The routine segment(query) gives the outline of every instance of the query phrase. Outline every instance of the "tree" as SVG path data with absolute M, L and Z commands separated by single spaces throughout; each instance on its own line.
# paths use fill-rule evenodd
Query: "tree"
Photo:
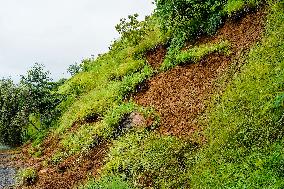
M 136 14 L 128 16 L 128 19 L 124 18 L 120 19 L 120 23 L 115 26 L 116 29 L 119 34 L 121 34 L 122 38 L 123 39 L 124 39 L 129 43 L 133 45 L 137 45 L 139 42 L 145 35 L 147 31 L 146 26 L 147 26 L 145 21 L 139 21 L 138 18 L 139 15 L 136 12 Z
M 210 34 L 216 31 L 217 27 L 221 24 L 222 8 L 226 2 L 226 0 L 216 1 L 218 0 L 206 0 L 202 1 L 198 0 L 155 0 L 156 5 L 157 7 L 155 12 L 159 17 L 164 30 L 170 30 L 173 34 L 173 36 L 177 35 L 181 35 L 180 32 L 187 37 L 192 37 L 200 33 Z
M 24 105 L 25 111 L 31 114 L 39 115 L 40 123 L 41 127 L 35 129 L 44 129 L 50 126 L 51 123 L 57 113 L 56 111 L 56 107 L 61 101 L 60 95 L 55 92 L 60 82 L 53 82 L 49 75 L 50 75 L 50 72 L 44 70 L 44 65 L 36 63 L 32 68 L 28 71 L 26 76 L 22 76 L 21 81 L 21 86 L 25 94 L 25 100 Z
M 71 74 L 71 76 L 73 76 L 81 71 L 82 71 L 82 66 L 80 64 L 76 63 L 75 64 L 69 65 L 68 70 L 67 68 L 67 72 Z
M 22 118 L 24 118 L 26 113 L 22 109 L 23 94 L 19 86 L 15 85 L 11 79 L 4 79 L 0 80 L 0 142 L 4 144 L 13 145 L 19 145 L 22 141 L 21 142 L 21 137 L 22 127 L 26 124 L 26 120 Z

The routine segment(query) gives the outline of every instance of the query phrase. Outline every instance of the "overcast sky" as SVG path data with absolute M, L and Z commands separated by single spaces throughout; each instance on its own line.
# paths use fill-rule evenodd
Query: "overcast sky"
M 118 37 L 118 33 L 116 32 L 114 27 L 119 22 L 120 18 L 125 17 L 130 14 L 138 13 L 143 18 L 151 13 L 154 7 L 150 0 L 0 0 L 0 77 L 10 77 L 16 81 L 36 62 L 44 64 L 48 70 L 50 70 L 54 79 L 56 79 L 69 76 L 66 72 L 68 65 L 81 62 L 82 59 L 105 52 L 106 52 L 112 40 Z

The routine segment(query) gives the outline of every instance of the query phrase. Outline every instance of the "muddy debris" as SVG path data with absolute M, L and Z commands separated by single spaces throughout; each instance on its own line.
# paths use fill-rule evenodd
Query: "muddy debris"
M 229 20 L 218 30 L 217 34 L 211 37 L 203 36 L 198 39 L 195 45 L 219 42 L 223 40 L 228 40 L 232 46 L 232 53 L 228 56 L 221 55 L 217 53 L 212 54 L 202 59 L 199 63 L 193 64 L 186 64 L 182 66 L 178 66 L 166 72 L 158 74 L 145 83 L 146 87 L 134 96 L 135 101 L 140 105 L 153 107 L 161 116 L 161 124 L 158 130 L 162 134 L 188 138 L 193 138 L 196 133 L 200 140 L 205 141 L 202 134 L 203 127 L 198 124 L 198 118 L 206 109 L 206 101 L 214 94 L 215 88 L 214 82 L 224 74 L 228 69 L 233 59 L 236 59 L 260 39 L 264 28 L 265 10 L 255 12 L 251 12 L 241 19 L 237 20 Z M 154 58 L 164 56 L 164 51 L 160 47 L 153 53 L 148 55 L 148 62 L 156 67 L 161 64 L 162 58 Z M 193 44 L 188 44 L 186 48 L 190 48 Z

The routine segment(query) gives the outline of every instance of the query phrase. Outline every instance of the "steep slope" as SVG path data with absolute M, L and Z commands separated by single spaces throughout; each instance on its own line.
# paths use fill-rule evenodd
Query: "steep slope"
M 65 95 L 66 99 L 60 106 L 62 114 L 55 127 L 41 137 L 24 147 L 19 161 L 23 161 L 26 167 L 33 172 L 34 182 L 25 183 L 19 188 L 73 188 L 83 184 L 81 188 L 279 188 L 283 187 L 283 88 L 283 2 L 271 1 L 260 9 L 247 9 L 248 1 L 232 1 L 225 5 L 227 19 L 215 35 L 210 37 L 202 35 L 184 45 L 182 49 L 172 54 L 168 33 L 161 33 L 154 16 L 145 22 L 147 27 L 142 33 L 133 29 L 135 36 L 142 36 L 132 42 L 130 37 L 115 41 L 108 53 L 102 55 L 96 60 L 88 59 L 83 62 L 83 71 L 71 78 L 60 88 L 59 93 Z M 142 23 L 141 28 L 146 27 Z
M 136 102 L 141 105 L 154 107 L 160 114 L 161 118 L 161 125 L 159 129 L 161 133 L 171 135 L 192 137 L 193 132 L 203 130 L 202 127 L 197 125 L 197 118 L 206 108 L 205 101 L 208 101 L 216 89 L 214 81 L 227 71 L 229 66 L 234 62 L 238 63 L 241 55 L 244 55 L 248 49 L 260 39 L 262 34 L 265 16 L 264 15 L 263 10 L 254 13 L 250 13 L 239 20 L 234 20 L 226 22 L 224 26 L 218 31 L 216 35 L 210 38 L 201 38 L 195 43 L 199 45 L 210 43 L 216 43 L 222 40 L 228 40 L 231 45 L 231 51 L 230 55 L 224 55 L 216 53 L 209 55 L 196 64 L 186 64 L 183 66 L 178 66 L 166 72 L 159 74 L 152 78 L 145 84 L 147 89 L 135 97 Z M 189 48 L 194 45 L 188 45 Z

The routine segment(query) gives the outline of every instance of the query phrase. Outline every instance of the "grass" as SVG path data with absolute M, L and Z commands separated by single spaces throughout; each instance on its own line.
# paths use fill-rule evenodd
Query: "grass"
M 20 170 L 17 176 L 18 176 L 19 182 L 23 183 L 25 185 L 29 185 L 33 184 L 36 180 L 38 176 L 37 171 L 33 168 L 29 167 L 31 168 L 27 168 Z
M 97 180 L 92 179 L 82 188 L 115 188 L 119 189 L 152 187 L 153 188 L 283 188 L 284 156 L 283 138 L 284 86 L 283 82 L 284 74 L 284 41 L 283 37 L 284 27 L 283 3 L 279 2 L 271 7 L 266 28 L 266 32 L 262 41 L 252 48 L 247 58 L 247 62 L 242 68 L 240 73 L 235 76 L 229 86 L 212 105 L 207 119 L 205 132 L 207 143 L 202 146 L 171 136 L 163 136 L 151 130 L 159 124 L 159 118 L 152 109 L 144 109 L 136 105 L 128 99 L 130 94 L 136 91 L 136 87 L 152 76 L 154 71 L 146 62 L 144 53 L 157 45 L 168 41 L 168 36 L 161 33 L 156 24 L 151 22 L 152 28 L 137 46 L 129 46 L 121 40 L 114 42 L 109 52 L 95 59 L 88 59 L 84 61 L 84 71 L 76 75 L 69 80 L 60 88 L 59 93 L 66 95 L 66 99 L 59 107 L 62 111 L 62 116 L 54 132 L 61 137 L 60 144 L 62 148 L 54 154 L 51 160 L 55 165 L 68 156 L 85 151 L 95 146 L 102 140 L 107 140 L 113 143 L 100 176 Z M 165 60 L 160 70 L 165 71 L 183 63 L 195 63 L 211 53 L 230 54 L 230 44 L 226 41 L 215 44 L 206 44 L 194 47 L 185 51 L 174 52 L 170 58 Z M 151 129 L 125 128 L 121 127 L 121 121 L 131 113 L 136 111 L 155 120 Z M 229 16 L 243 9 L 252 2 L 256 4 L 261 1 L 229 0 L 224 10 Z M 86 120 L 92 117 L 99 118 L 90 123 Z M 34 145 L 39 145 L 41 138 Z
M 82 96 L 70 106 L 67 112 L 63 115 L 61 119 L 61 123 L 57 130 L 57 133 L 63 133 L 67 129 L 71 127 L 73 123 L 77 120 L 83 120 L 89 116 L 93 114 L 100 115 L 98 116 L 103 116 L 107 111 L 113 107 L 123 103 L 123 101 L 130 92 L 134 92 L 137 86 L 144 81 L 149 77 L 150 77 L 153 71 L 149 66 L 145 66 L 140 72 L 137 72 L 130 75 L 125 76 L 121 81 L 117 80 L 113 81 L 109 81 L 106 86 L 101 86 L 92 90 L 88 93 Z
M 119 177 L 106 177 L 97 182 L 95 180 L 91 180 L 85 185 L 80 187 L 82 188 L 79 189 L 131 189 L 131 188 L 128 183 L 121 178 Z
M 203 44 L 199 46 L 195 46 L 185 51 L 179 51 L 181 52 L 175 54 L 173 58 L 166 58 L 161 66 L 160 70 L 165 71 L 183 63 L 195 63 L 199 61 L 206 56 L 212 53 L 217 53 L 230 54 L 230 43 L 227 41 L 222 41 L 222 42 L 214 44 L 208 43 L 210 44 Z
M 239 13 L 243 11 L 244 11 L 249 8 L 253 8 L 258 6 L 265 1 L 257 0 L 228 0 L 227 4 L 225 6 L 223 12 L 224 10 L 225 15 L 228 15 L 230 17 Z
M 107 164 L 104 167 L 101 175 L 109 177 L 118 176 L 125 179 L 130 183 L 132 183 L 132 187 L 144 188 L 151 186 L 155 188 L 181 188 L 180 184 L 184 187 L 188 186 L 190 180 L 182 175 L 186 169 L 186 165 L 184 164 L 185 156 L 193 152 L 194 152 L 194 145 L 185 142 L 170 136 L 162 136 L 156 133 L 140 130 L 135 130 L 121 137 L 116 141 L 114 143 L 109 155 Z

